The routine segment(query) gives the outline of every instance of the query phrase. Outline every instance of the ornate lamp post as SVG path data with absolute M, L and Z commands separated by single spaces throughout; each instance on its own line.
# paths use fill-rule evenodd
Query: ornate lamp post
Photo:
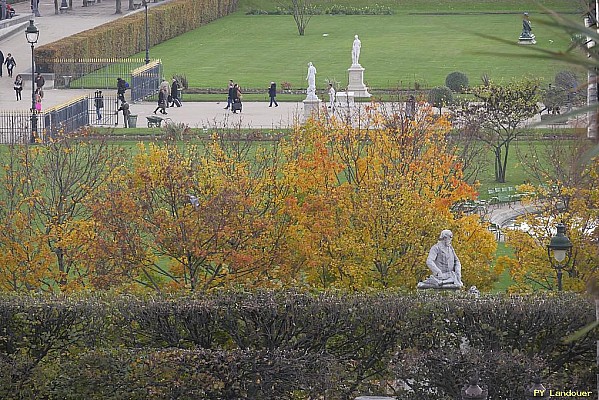
M 142 0 L 142 3 L 144 7 L 145 11 L 145 65 L 149 64 L 150 60 L 149 55 L 149 35 L 148 14 L 148 3 L 146 0 Z
M 34 25 L 34 21 L 30 20 L 29 24 L 26 29 L 25 35 L 28 42 L 31 46 L 31 83 L 32 89 L 31 98 L 32 102 L 31 109 L 31 130 L 30 143 L 35 143 L 35 138 L 37 130 L 37 123 L 35 89 L 35 68 L 34 47 L 35 43 L 37 43 L 39 35 L 39 29 Z
M 572 244 L 565 234 L 566 230 L 565 225 L 561 223 L 556 225 L 557 231 L 556 235 L 552 237 L 547 249 L 548 253 L 548 257 L 553 268 L 556 269 L 557 275 L 558 291 L 562 291 L 562 278 L 563 270 L 566 270 L 570 276 L 575 276 L 575 271 L 573 267 L 567 268 L 570 260 Z

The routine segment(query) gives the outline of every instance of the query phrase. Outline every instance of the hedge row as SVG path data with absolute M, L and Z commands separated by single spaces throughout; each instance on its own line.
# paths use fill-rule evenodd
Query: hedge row
M 7 399 L 194 399 L 305 399 L 326 395 L 328 399 L 342 399 L 366 393 L 390 393 L 402 398 L 454 399 L 469 376 L 479 373 L 493 399 L 525 399 L 525 388 L 535 374 L 541 376 L 545 385 L 555 389 L 590 390 L 593 386 L 594 337 L 588 336 L 567 345 L 562 339 L 593 320 L 594 311 L 590 302 L 577 295 L 518 297 L 485 296 L 477 299 L 458 294 L 444 296 L 434 293 L 412 295 L 388 294 L 327 294 L 314 295 L 292 292 L 224 292 L 204 296 L 150 298 L 97 296 L 82 298 L 57 298 L 5 297 L 0 299 L 0 398 Z
M 87 58 L 102 59 L 125 58 L 145 50 L 145 14 L 140 11 L 94 28 L 54 42 L 36 48 L 36 61 L 41 72 L 53 72 L 61 64 L 54 65 L 54 59 L 76 59 Z M 238 0 L 178 0 L 161 5 L 153 7 L 148 10 L 150 46 L 154 46 L 213 21 L 235 11 L 237 7 Z

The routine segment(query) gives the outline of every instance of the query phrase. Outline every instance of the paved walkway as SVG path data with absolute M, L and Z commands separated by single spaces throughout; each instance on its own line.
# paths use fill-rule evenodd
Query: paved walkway
M 505 203 L 489 206 L 489 213 L 486 218 L 491 223 L 500 228 L 504 227 L 508 222 L 513 220 L 522 215 L 529 213 L 534 213 L 538 210 L 533 204 L 525 205 L 520 202 L 516 202 L 514 203 Z

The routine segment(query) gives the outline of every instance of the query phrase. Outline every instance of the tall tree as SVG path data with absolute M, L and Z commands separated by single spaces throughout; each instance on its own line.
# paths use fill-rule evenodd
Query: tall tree
M 300 36 L 304 36 L 306 28 L 312 16 L 314 7 L 311 0 L 289 0 L 280 2 L 281 6 L 289 12 L 293 17 L 297 27 Z
M 504 85 L 500 85 L 490 81 L 486 84 L 472 88 L 470 92 L 474 95 L 475 101 L 462 104 L 461 107 L 455 109 L 454 117 L 458 127 L 472 131 L 478 139 L 485 143 L 493 151 L 494 159 L 495 180 L 500 183 L 505 182 L 510 148 L 511 143 L 520 135 L 525 121 L 534 116 L 537 112 L 538 91 L 539 85 L 535 79 L 523 79 L 518 81 L 512 81 Z
M 460 164 L 447 147 L 446 137 L 450 126 L 444 118 L 435 118 L 429 110 L 420 112 L 413 120 L 394 112 L 387 112 L 373 104 L 365 114 L 347 120 L 323 119 L 310 121 L 294 137 L 299 156 L 293 165 L 294 186 L 298 192 L 289 213 L 295 218 L 293 243 L 299 244 L 296 254 L 305 276 L 311 286 L 352 288 L 414 287 L 428 272 L 424 262 L 428 250 L 444 227 L 453 229 L 456 233 L 467 274 L 466 282 L 484 288 L 490 286 L 494 276 L 488 264 L 496 245 L 489 233 L 476 219 L 461 216 L 456 219 L 448 210 L 454 202 L 472 197 L 475 190 L 463 181 Z M 363 122 L 363 127 L 356 126 L 357 119 Z

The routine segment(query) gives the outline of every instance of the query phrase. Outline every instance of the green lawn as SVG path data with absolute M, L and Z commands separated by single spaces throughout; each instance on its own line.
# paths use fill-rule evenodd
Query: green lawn
M 521 31 L 521 13 L 529 10 L 539 49 L 564 50 L 570 39 L 558 30 L 534 23 L 540 18 L 546 18 L 539 13 L 539 6 L 531 1 L 438 2 L 409 0 L 405 2 L 382 1 L 395 7 L 396 14 L 388 16 L 343 16 L 317 15 L 312 18 L 304 36 L 299 36 L 291 16 L 261 16 L 245 15 L 244 10 L 250 8 L 274 9 L 275 1 L 241 1 L 239 12 L 149 49 L 152 58 L 159 58 L 163 61 L 165 77 L 175 74 L 186 74 L 191 87 L 222 88 L 229 79 L 234 79 L 244 88 L 267 88 L 270 81 L 290 82 L 295 89 L 304 87 L 308 61 L 313 62 L 317 69 L 317 87 L 324 88 L 327 79 L 334 79 L 346 86 L 353 36 L 358 33 L 362 41 L 361 63 L 366 69 L 364 77 L 366 84 L 373 88 L 413 88 L 416 82 L 423 87 L 442 85 L 449 72 L 458 71 L 466 73 L 473 84 L 477 84 L 481 75 L 487 74 L 494 79 L 509 79 L 523 75 L 540 76 L 551 82 L 557 71 L 570 68 L 554 61 L 527 59 L 522 56 L 531 52 L 530 47 L 504 44 L 480 37 L 481 33 L 497 36 L 515 43 Z M 577 2 L 568 6 L 566 1 L 554 1 L 542 3 L 561 10 L 576 12 Z M 494 52 L 512 52 L 514 57 L 496 56 Z M 343 3 L 343 1 L 321 1 L 325 4 Z M 481 11 L 496 12 L 488 14 L 472 14 Z M 572 19 L 579 19 L 578 14 L 573 14 Z

